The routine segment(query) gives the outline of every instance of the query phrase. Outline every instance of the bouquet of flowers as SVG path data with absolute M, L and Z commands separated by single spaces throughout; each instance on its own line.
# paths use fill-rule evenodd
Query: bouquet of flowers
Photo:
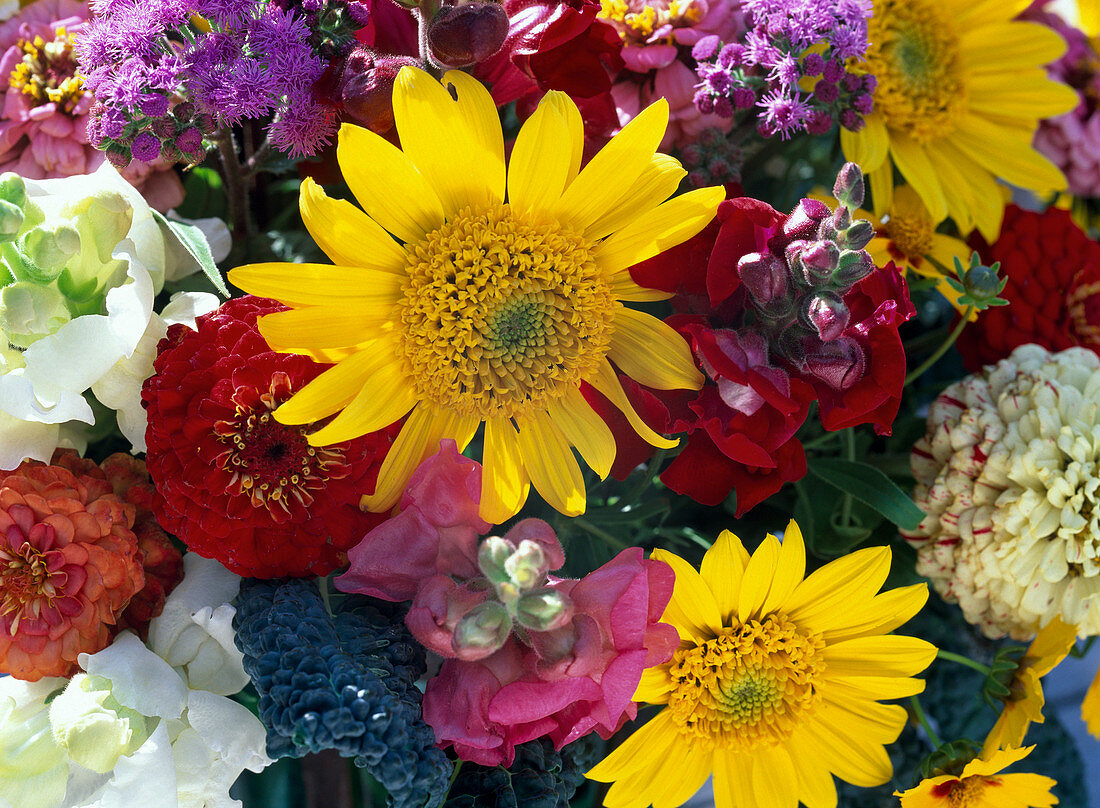
M 1096 3 L 938 0 L 24 0 L 0 10 L 0 808 L 564 807 L 943 808 L 1086 806 L 1087 737 L 1075 743 L 1044 700 L 1043 676 L 1081 663 L 1100 631 L 1100 19 Z M 1100 673 L 1073 701 L 1085 734 L 1100 736 Z

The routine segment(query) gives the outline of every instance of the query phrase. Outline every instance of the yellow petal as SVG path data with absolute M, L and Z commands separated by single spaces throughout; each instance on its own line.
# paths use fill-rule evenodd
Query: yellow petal
M 942 187 L 924 147 L 908 136 L 899 132 L 892 132 L 890 139 L 890 153 L 898 169 L 926 206 L 934 224 L 941 222 L 947 215 L 947 206 Z
M 350 190 L 370 218 L 405 242 L 418 242 L 429 232 L 443 224 L 444 215 L 439 196 L 404 153 L 380 136 L 364 128 L 345 123 L 339 129 L 337 155 L 342 175 Z
M 1100 668 L 1086 693 L 1081 706 L 1081 714 L 1089 732 L 1094 736 L 1100 737 Z
M 661 437 L 648 426 L 639 416 L 629 401 L 614 370 L 607 361 L 603 360 L 600 364 L 596 373 L 586 380 L 591 385 L 621 411 L 632 427 L 643 440 L 658 448 L 673 448 L 678 445 L 678 441 Z
M 659 153 L 654 155 L 632 186 L 609 210 L 587 229 L 585 236 L 592 239 L 600 239 L 626 226 L 643 214 L 653 209 L 672 196 L 687 173 L 675 158 Z
M 999 234 L 1007 197 L 1010 193 L 1008 189 L 996 182 L 993 173 L 973 162 L 947 138 L 937 143 L 937 150 L 932 152 L 933 161 L 943 178 L 943 188 L 952 180 L 952 173 L 962 185 L 962 190 L 969 198 L 965 209 L 955 209 L 949 200 L 949 210 L 961 232 L 967 233 L 976 226 L 990 244 L 996 240 Z M 944 163 L 951 165 L 951 174 L 942 171 Z
M 859 697 L 840 689 L 822 688 L 823 700 L 841 716 L 843 725 L 847 728 L 858 731 L 861 736 L 877 743 L 888 744 L 896 740 L 907 720 L 906 710 L 898 705 L 886 705 Z
M 595 259 L 605 274 L 610 276 L 658 254 L 689 239 L 701 231 L 713 219 L 718 206 L 725 197 L 724 187 L 700 188 L 676 197 L 640 215 L 599 244 L 594 252 Z
M 571 98 L 560 90 L 550 90 L 539 102 L 540 108 L 544 103 L 552 106 L 565 122 L 565 127 L 569 134 L 568 140 L 561 147 L 569 156 L 569 170 L 565 176 L 566 187 L 574 180 L 581 169 L 581 159 L 584 155 L 584 120 L 581 116 L 581 112 Z
M 372 346 L 372 350 L 358 351 L 313 379 L 274 411 L 275 420 L 285 424 L 308 424 L 326 417 L 339 410 L 359 394 L 367 380 L 383 365 L 398 361 L 395 352 L 384 347 L 393 343 L 380 342 L 377 347 Z
M 380 364 L 363 382 L 363 388 L 330 422 L 320 429 L 308 435 L 309 444 L 313 446 L 323 446 L 350 440 L 381 429 L 394 423 L 407 414 L 418 401 L 418 395 L 402 364 L 392 359 Z
M 878 168 L 867 173 L 871 190 L 875 217 L 880 219 L 888 214 L 892 207 L 893 193 L 893 166 L 891 162 L 887 161 Z
M 308 263 L 273 263 L 250 264 L 232 269 L 228 274 L 229 281 L 249 294 L 273 298 L 290 306 L 325 305 L 357 298 L 376 299 L 391 297 L 395 303 L 399 296 L 402 278 L 390 272 L 369 268 Z
M 778 559 L 767 596 L 760 610 L 761 615 L 780 610 L 785 610 L 787 600 L 805 576 L 806 555 L 804 541 L 799 527 L 793 519 L 788 523 L 781 544 Z
M 461 108 L 455 98 L 431 75 L 417 68 L 407 66 L 401 68 L 395 81 L 392 98 L 395 122 L 404 153 L 438 195 L 445 217 L 450 218 L 468 206 L 486 206 L 503 201 L 504 183 L 503 173 L 498 175 L 495 159 L 481 141 L 481 132 L 489 125 L 485 121 L 464 117 L 480 106 L 475 98 Z
M 654 704 L 667 704 L 672 687 L 672 681 L 669 675 L 667 664 L 644 669 L 640 680 L 632 699 L 633 701 Z
M 713 753 L 705 748 L 681 742 L 672 743 L 668 754 L 661 760 L 653 787 L 649 795 L 654 808 L 677 808 L 693 796 L 702 786 L 711 772 Z
M 1038 660 L 1030 668 L 1039 676 L 1045 676 L 1061 663 L 1072 649 L 1077 639 L 1077 627 L 1064 622 L 1058 615 L 1053 620 L 1038 631 L 1036 636 L 1026 651 L 1025 656 Z
M 1012 72 L 1023 66 L 1036 66 L 1048 64 L 1060 58 L 1067 48 L 1065 40 L 1053 30 L 1037 23 L 1009 20 L 1003 17 L 1004 23 L 960 27 L 960 47 L 967 55 L 967 61 L 974 71 L 1001 71 L 1007 80 L 1011 80 Z
M 750 557 L 739 537 L 725 529 L 704 556 L 701 565 L 700 573 L 713 594 L 720 613 L 720 619 L 724 625 L 732 625 L 732 619 L 736 616 L 738 600 L 742 583 L 744 571 Z
M 617 273 L 609 282 L 610 291 L 617 300 L 631 302 L 651 302 L 671 299 L 675 294 L 658 290 L 643 287 L 635 283 L 628 273 Z
M 378 329 L 388 323 L 393 303 L 379 305 L 359 305 L 345 309 L 314 306 L 274 313 L 260 317 L 258 321 L 259 330 L 273 351 L 300 353 L 299 352 L 356 346 L 379 337 Z
M 828 669 L 833 675 L 848 675 L 911 676 L 924 670 L 936 656 L 937 650 L 933 645 L 919 638 L 894 635 L 857 638 L 827 645 L 823 653 Z
M 976 115 L 965 116 L 951 137 L 951 141 L 969 158 L 995 175 L 1019 187 L 1041 191 L 1061 190 L 1066 187 L 1065 177 L 1055 165 L 1031 146 L 1031 136 L 1028 132 L 1021 137 L 1008 128 Z
M 578 465 L 569 447 L 569 442 L 561 430 L 545 412 L 536 411 L 518 424 L 518 445 L 520 458 L 536 490 L 555 509 L 568 516 L 577 516 L 585 512 L 585 489 Z
M 481 180 L 487 184 L 492 200 L 499 203 L 504 201 L 506 177 L 504 146 L 500 115 L 495 103 L 483 84 L 466 72 L 459 70 L 450 70 L 443 75 L 443 87 L 453 87 L 459 115 L 466 123 L 471 135 L 472 152 L 461 156 L 471 170 L 478 173 Z
M 616 446 L 614 437 L 607 425 L 586 401 L 577 388 L 570 388 L 561 398 L 553 400 L 548 404 L 549 416 L 560 429 L 571 445 L 575 447 L 585 461 L 599 476 L 601 480 L 606 478 L 615 460 Z
M 299 206 L 303 221 L 312 238 L 331 260 L 337 265 L 367 267 L 404 276 L 407 257 L 405 250 L 380 225 L 349 202 L 328 197 L 312 178 L 306 177 L 300 187 Z
M 843 692 L 854 698 L 873 700 L 888 700 L 904 698 L 924 692 L 925 685 L 923 680 L 906 677 L 861 676 L 847 675 L 833 675 L 827 670 L 824 675 L 829 689 Z
M 416 468 L 425 458 L 439 450 L 439 441 L 450 431 L 454 429 L 457 418 L 448 413 L 440 413 L 423 402 L 414 407 L 385 458 L 380 469 L 375 493 L 363 495 L 359 504 L 365 511 L 382 512 L 390 510 L 398 501 L 409 479 Z
M 724 626 L 720 611 L 711 591 L 698 571 L 682 558 L 665 550 L 656 549 L 651 552 L 651 559 L 662 561 L 670 565 L 675 573 L 674 592 L 662 620 L 675 626 L 681 634 L 681 639 L 689 638 L 698 642 L 703 642 L 716 636 Z
M 1021 746 L 1031 722 L 1023 715 L 1022 711 L 1015 709 L 1013 704 L 1009 703 L 1005 707 L 987 736 L 983 744 L 982 757 L 988 757 L 993 754 L 999 749 L 1011 748 Z
M 535 112 L 523 125 L 512 149 L 508 171 L 508 204 L 518 211 L 529 211 L 537 214 L 550 210 L 560 197 L 565 187 L 571 164 L 572 154 L 568 147 L 569 135 L 567 123 L 552 104 L 540 103 Z
M 624 373 L 645 386 L 658 389 L 684 389 L 697 390 L 703 385 L 704 377 L 695 366 L 688 343 L 682 335 L 663 322 L 648 314 L 625 308 L 619 308 L 614 317 L 614 330 L 607 355 Z
M 755 799 L 752 788 L 752 757 L 721 749 L 717 749 L 714 755 L 714 795 L 716 808 L 752 808 Z
M 862 549 L 830 562 L 812 573 L 798 586 L 788 599 L 786 609 L 788 616 L 802 627 L 810 631 L 819 632 L 843 625 L 848 616 L 841 613 L 870 599 L 881 588 L 889 573 L 891 554 L 888 546 Z
M 606 783 L 615 781 L 640 769 L 644 770 L 647 755 L 655 748 L 665 749 L 681 736 L 675 726 L 670 711 L 662 709 L 655 717 L 638 729 L 607 755 L 604 759 L 585 774 L 586 778 Z
M 738 604 L 738 619 L 742 624 L 750 619 L 762 617 L 761 607 L 765 602 L 780 555 L 780 541 L 769 533 L 752 555 L 744 573 Z
M 482 497 L 478 514 L 486 521 L 492 524 L 501 524 L 519 512 L 527 498 L 530 485 L 528 476 L 520 459 L 517 434 L 509 418 L 494 418 L 486 421 L 485 442 L 483 453 Z
M 889 145 L 889 136 L 883 115 L 871 114 L 865 118 L 865 126 L 858 132 L 854 132 L 844 127 L 840 128 L 840 139 L 843 152 L 847 160 L 858 164 L 865 173 L 869 173 L 880 168 L 886 159 Z
M 660 98 L 634 118 L 595 155 L 568 186 L 552 212 L 555 217 L 583 232 L 609 211 L 634 183 L 651 160 L 666 130 L 668 118 L 668 102 Z
M 794 764 L 785 748 L 781 746 L 754 749 L 752 781 L 754 794 L 756 798 L 754 808 L 798 808 L 797 775 Z
M 995 117 L 1014 117 L 1030 123 L 1033 129 L 1037 118 L 1056 117 L 1074 108 L 1078 101 L 1078 94 L 1066 85 L 1050 80 L 1043 69 L 1031 71 L 1014 71 L 1010 76 L 1000 71 L 988 73 L 976 72 L 967 80 L 968 108 L 972 112 Z
M 928 585 L 921 583 L 895 589 L 876 595 L 868 601 L 862 599 L 860 607 L 838 617 L 823 634 L 827 642 L 837 642 L 862 636 L 889 633 L 910 620 L 928 601 Z
M 889 780 L 893 772 L 892 765 L 883 745 L 864 738 L 836 719 L 834 713 L 825 706 L 795 732 L 806 734 L 798 742 L 805 745 L 813 759 L 822 761 L 837 777 L 858 787 L 875 787 Z

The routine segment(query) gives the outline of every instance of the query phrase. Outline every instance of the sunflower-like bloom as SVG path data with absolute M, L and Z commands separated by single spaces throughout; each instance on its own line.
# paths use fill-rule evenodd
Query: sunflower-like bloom
M 619 302 L 664 299 L 668 295 L 635 285 L 627 269 L 691 237 L 709 222 L 724 194 L 721 188 L 700 189 L 666 201 L 685 174 L 678 161 L 655 152 L 668 124 L 668 106 L 663 100 L 644 110 L 580 171 L 583 142 L 581 113 L 564 93 L 549 92 L 518 134 L 507 171 L 499 116 L 488 92 L 471 76 L 451 70 L 440 83 L 419 69 L 404 67 L 392 93 L 395 119 L 404 152 L 367 130 L 347 125 L 341 129 L 337 155 L 345 180 L 366 214 L 347 202 L 330 199 L 308 178 L 299 199 L 306 227 L 336 265 L 260 264 L 234 269 L 230 279 L 246 291 L 279 299 L 292 309 L 260 319 L 259 328 L 274 349 L 338 362 L 274 412 L 277 421 L 300 425 L 338 414 L 308 438 L 315 447 L 348 440 L 408 416 L 380 472 L 376 491 L 361 504 L 376 511 L 393 507 L 413 469 L 447 437 L 466 447 L 480 424 L 485 423 L 482 517 L 496 524 L 519 512 L 531 484 L 553 507 L 572 516 L 585 511 L 584 484 L 570 445 L 603 477 L 614 463 L 615 438 L 579 392 L 584 381 L 616 403 L 642 437 L 658 447 L 675 445 L 646 427 L 626 399 L 611 363 L 644 385 L 661 389 L 696 389 L 703 383 L 684 340 L 670 327 Z
M 1005 202 L 995 178 L 1035 191 L 1062 190 L 1067 182 L 1058 168 L 1031 146 L 1040 119 L 1060 115 L 1077 105 L 1075 91 L 1048 78 L 1043 66 L 1059 58 L 1067 46 L 1057 33 L 1039 24 L 1012 20 L 1028 3 L 1024 0 L 1005 2 L 962 0 L 877 0 L 869 24 L 867 58 L 853 68 L 877 77 L 874 110 L 859 133 L 841 129 L 841 141 L 847 158 L 859 164 L 870 176 L 876 214 L 883 215 L 891 208 L 894 166 L 922 199 L 935 224 L 950 216 L 965 234 L 976 226 L 989 241 L 998 233 Z
M 1033 773 L 999 774 L 1003 769 L 1025 758 L 1035 746 L 1000 750 L 967 763 L 960 776 L 946 774 L 924 779 L 915 787 L 904 792 L 895 792 L 901 799 L 901 808 L 1050 808 L 1060 801 L 1049 791 L 1057 783 L 1053 779 Z
M 662 619 L 678 628 L 681 644 L 669 662 L 646 670 L 633 699 L 668 706 L 586 775 L 592 779 L 613 783 L 604 802 L 610 808 L 671 808 L 685 802 L 713 771 L 716 808 L 797 808 L 800 801 L 812 808 L 835 808 L 838 799 L 832 775 L 859 786 L 877 786 L 889 780 L 893 770 L 884 746 L 895 741 L 907 719 L 903 707 L 877 703 L 922 692 L 923 682 L 910 677 L 925 669 L 937 654 L 934 646 L 918 638 L 885 635 L 915 615 L 927 600 L 927 586 L 918 584 L 877 594 L 889 573 L 891 554 L 889 547 L 867 548 L 833 561 L 805 578 L 805 545 L 796 523 L 790 522 L 782 542 L 769 535 L 750 558 L 738 537 L 724 531 L 696 570 L 676 555 L 656 549 L 651 557 L 670 563 L 676 574 L 674 593 Z
M 1040 679 L 1059 665 L 1073 647 L 1077 638 L 1077 626 L 1069 625 L 1057 617 L 1039 631 L 1019 662 L 1017 670 L 1008 685 L 1010 693 L 999 718 L 985 740 L 983 754 L 989 755 L 1001 748 L 1017 747 L 1022 744 L 1031 723 L 1042 723 L 1046 720 L 1042 713 L 1046 701 Z

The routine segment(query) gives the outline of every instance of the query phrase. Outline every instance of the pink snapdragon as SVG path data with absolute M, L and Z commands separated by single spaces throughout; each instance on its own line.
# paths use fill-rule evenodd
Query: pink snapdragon
M 458 454 L 454 441 L 442 441 L 440 452 L 425 461 L 413 476 L 403 498 L 400 513 L 368 534 L 349 554 L 351 569 L 337 580 L 337 588 L 394 601 L 413 600 L 405 623 L 419 641 L 445 659 L 440 672 L 428 682 L 423 704 L 424 716 L 441 744 L 453 746 L 459 757 L 484 765 L 512 764 L 516 745 L 547 735 L 558 748 L 595 730 L 606 738 L 637 713 L 632 697 L 645 668 L 667 661 L 680 641 L 674 627 L 659 622 L 673 592 L 674 574 L 665 563 L 644 559 L 640 548 L 629 548 L 581 580 L 563 579 L 549 574 L 564 564 L 564 552 L 550 525 L 534 518 L 520 521 L 502 537 L 479 538 L 491 527 L 477 517 L 481 482 L 481 465 Z

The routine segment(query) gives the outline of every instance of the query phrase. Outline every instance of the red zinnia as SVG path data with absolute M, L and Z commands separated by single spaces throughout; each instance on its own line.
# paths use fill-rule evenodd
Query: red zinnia
M 73 472 L 61 466 L 29 461 L 0 478 L 0 671 L 33 682 L 45 676 L 68 676 L 77 671 L 77 656 L 82 653 L 96 653 L 108 645 L 120 615 L 145 582 L 137 539 L 131 529 L 135 511 L 114 494 L 106 479 Z
M 1019 345 L 1034 343 L 1054 352 L 1079 345 L 1100 353 L 1100 246 L 1076 225 L 1068 211 L 1056 208 L 1039 213 L 1011 206 L 1006 209 L 1001 234 L 992 246 L 978 239 L 973 246 L 978 250 L 984 263 L 1001 262 L 1000 275 L 1008 280 L 1000 296 L 1009 302 L 1008 306 L 989 308 L 961 333 L 957 345 L 968 369 L 972 371 L 1005 358 Z
M 255 326 L 257 317 L 284 308 L 275 301 L 248 296 L 228 301 L 217 311 L 198 319 L 196 332 L 175 324 L 159 346 L 154 375 L 146 382 L 142 397 L 148 411 L 147 456 L 148 471 L 164 499 L 153 504 L 159 522 L 199 554 L 217 560 L 238 574 L 254 577 L 325 575 L 347 563 L 346 551 L 385 517 L 359 510 L 360 495 L 373 491 L 379 467 L 392 441 L 394 430 L 384 430 L 350 441 L 323 447 L 309 447 L 306 436 L 316 425 L 286 426 L 273 419 L 271 412 L 328 367 L 306 357 L 272 352 Z

